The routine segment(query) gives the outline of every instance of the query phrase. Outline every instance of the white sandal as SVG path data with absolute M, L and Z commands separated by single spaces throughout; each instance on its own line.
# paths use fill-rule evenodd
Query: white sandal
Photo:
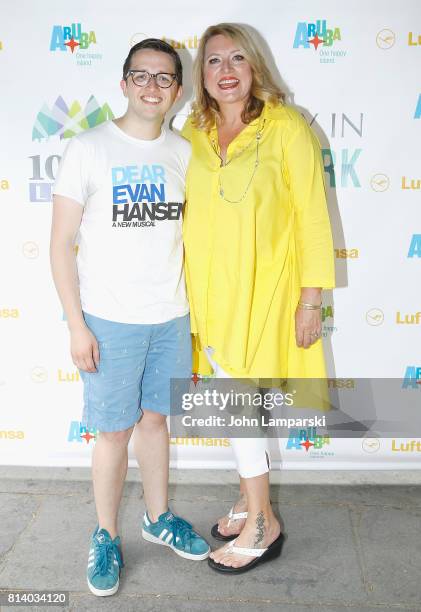
M 211 530 L 211 534 L 215 539 L 223 541 L 230 541 L 238 537 L 239 534 L 224 535 L 219 532 L 218 528 L 218 524 L 215 524 Z M 230 510 L 228 514 L 228 522 L 227 526 L 229 526 L 232 521 L 242 519 L 246 519 L 248 516 L 248 512 L 244 512 L 234 513 L 234 505 Z
M 209 566 L 214 570 L 226 573 L 242 573 L 251 569 L 260 563 L 274 559 L 280 556 L 285 538 L 284 534 L 281 532 L 276 540 L 266 548 L 261 549 L 245 548 L 235 546 L 235 543 L 238 538 L 230 542 L 225 553 L 243 555 L 245 556 L 254 557 L 251 562 L 244 566 L 236 568 L 218 563 L 209 557 L 208 562 Z

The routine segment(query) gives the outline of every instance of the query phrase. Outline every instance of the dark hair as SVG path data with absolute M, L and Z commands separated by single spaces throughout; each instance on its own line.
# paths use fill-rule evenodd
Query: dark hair
M 175 67 L 174 72 L 176 75 L 177 84 L 182 85 L 182 66 L 180 58 L 178 54 L 172 46 L 166 42 L 162 40 L 154 38 L 147 38 L 132 46 L 126 59 L 123 66 L 123 79 L 127 80 L 127 74 L 130 69 L 132 56 L 138 51 L 145 49 L 150 49 L 168 54 L 173 58 Z

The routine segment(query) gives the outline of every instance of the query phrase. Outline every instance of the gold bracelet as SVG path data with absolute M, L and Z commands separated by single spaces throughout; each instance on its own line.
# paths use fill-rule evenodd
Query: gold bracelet
M 316 310 L 321 309 L 322 304 L 316 305 L 315 304 L 299 302 L 298 305 L 300 307 L 304 309 L 312 310 Z

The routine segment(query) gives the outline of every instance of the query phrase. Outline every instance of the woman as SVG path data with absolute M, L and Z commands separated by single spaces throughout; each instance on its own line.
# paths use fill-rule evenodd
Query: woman
M 192 112 L 183 129 L 183 135 L 192 143 L 192 157 L 187 178 L 187 202 L 184 227 L 186 273 L 196 347 L 202 351 L 199 371 L 207 373 L 203 365 L 204 353 L 216 376 L 243 378 L 324 377 L 326 373 L 321 341 L 321 289 L 334 287 L 333 247 L 324 186 L 324 173 L 318 141 L 301 115 L 283 102 L 284 96 L 275 83 L 263 58 L 247 30 L 238 24 L 220 24 L 208 28 L 202 37 L 194 67 L 196 98 Z M 266 439 L 231 439 L 240 477 L 240 499 L 212 530 L 214 537 L 230 542 L 211 554 L 209 562 L 213 569 L 230 573 L 242 572 L 280 554 L 283 540 L 280 525 L 270 506 L 268 473 L 270 466 Z

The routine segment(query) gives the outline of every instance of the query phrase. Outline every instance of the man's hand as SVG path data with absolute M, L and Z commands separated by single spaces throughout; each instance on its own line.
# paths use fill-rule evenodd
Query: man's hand
M 98 367 L 100 358 L 98 344 L 96 338 L 85 324 L 71 330 L 71 354 L 73 362 L 79 369 L 89 372 L 96 372 Z
M 296 342 L 297 346 L 307 348 L 316 342 L 320 338 L 321 332 L 321 310 L 309 310 L 297 307 L 295 315 L 295 324 Z

